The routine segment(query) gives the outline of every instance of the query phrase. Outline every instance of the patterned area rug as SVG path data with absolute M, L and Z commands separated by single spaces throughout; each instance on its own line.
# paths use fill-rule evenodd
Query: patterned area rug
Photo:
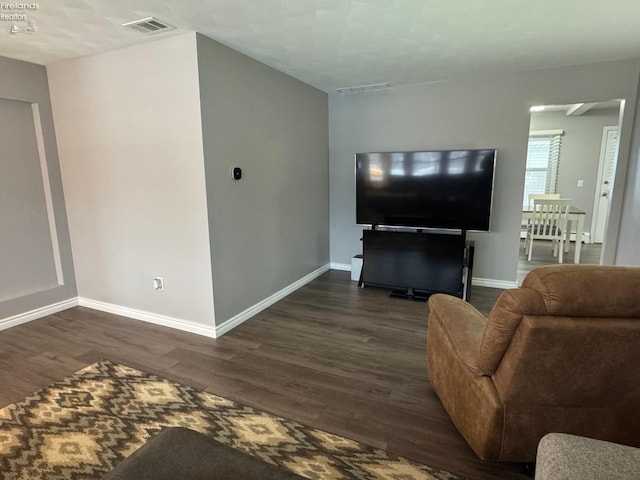
M 311 479 L 401 479 L 458 480 L 453 474 L 390 455 L 381 450 L 236 403 L 227 399 L 107 361 L 101 361 L 16 403 L 0 409 L 0 476 L 3 480 L 66 479 L 98 479 L 138 448 L 151 436 L 165 426 L 181 426 L 204 433 L 221 442 Z

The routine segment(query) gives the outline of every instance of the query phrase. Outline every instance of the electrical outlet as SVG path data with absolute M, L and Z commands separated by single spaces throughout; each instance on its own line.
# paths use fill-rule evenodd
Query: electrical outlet
M 153 287 L 155 290 L 162 291 L 164 290 L 164 282 L 163 277 L 155 277 L 153 280 Z

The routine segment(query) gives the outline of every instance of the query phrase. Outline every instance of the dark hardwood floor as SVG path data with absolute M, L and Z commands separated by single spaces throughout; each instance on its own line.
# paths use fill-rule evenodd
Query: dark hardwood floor
M 346 272 L 330 271 L 217 340 L 78 307 L 0 332 L 0 405 L 9 404 L 101 358 L 119 362 L 280 415 L 387 450 L 392 453 L 453 472 L 463 478 L 482 480 L 488 479 L 525 478 L 520 465 L 491 463 L 478 460 L 454 427 L 428 382 L 425 367 L 425 334 L 428 308 L 425 303 L 389 298 L 387 290 L 372 288 L 359 289 Z M 490 309 L 500 291 L 473 286 L 471 302 L 484 313 Z

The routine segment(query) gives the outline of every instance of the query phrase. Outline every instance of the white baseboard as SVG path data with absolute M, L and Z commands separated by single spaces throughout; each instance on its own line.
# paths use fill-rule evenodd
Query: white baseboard
M 504 289 L 518 288 L 519 286 L 518 282 L 483 278 L 473 277 L 472 280 L 472 286 L 476 286 L 493 288 Z
M 0 319 L 0 330 L 6 329 L 26 323 L 73 307 L 78 306 L 78 299 L 74 297 L 74 298 L 58 302 L 57 303 L 42 307 L 26 312 L 2 319 Z
M 60 302 L 0 320 L 0 330 L 6 329 L 74 307 L 81 306 L 129 318 L 180 330 L 213 338 L 217 338 L 288 295 L 299 288 L 316 278 L 330 269 L 330 264 L 321 267 L 295 282 L 260 302 L 228 320 L 219 326 L 208 326 L 177 318 L 82 297 L 78 297 Z
M 6 329 L 74 307 L 79 305 L 85 307 L 180 330 L 213 338 L 217 338 L 231 330 L 321 275 L 331 269 L 342 270 L 351 270 L 351 266 L 347 264 L 337 264 L 331 263 L 321 267 L 221 324 L 217 326 L 207 326 L 185 320 L 121 306 L 82 297 L 78 297 L 66 300 L 6 318 L 0 320 L 0 330 Z M 518 287 L 517 282 L 478 278 L 473 277 L 472 285 L 485 287 L 505 289 Z
M 330 269 L 334 270 L 345 271 L 351 271 L 351 264 L 330 262 Z
M 591 236 L 590 232 L 583 232 L 581 236 L 581 242 L 587 244 L 591 243 Z M 577 237 L 577 233 L 573 232 L 570 235 L 570 241 L 571 241 L 575 242 Z
M 247 320 L 285 297 L 329 270 L 331 269 L 330 264 L 326 264 L 295 282 L 240 313 L 219 325 L 214 328 L 218 337 L 238 326 Z
M 176 318 L 136 309 L 121 306 L 113 304 L 80 297 L 77 303 L 81 306 L 134 319 L 193 333 L 213 338 L 217 337 L 216 328 L 212 325 L 210 326 L 198 324 L 190 321 Z

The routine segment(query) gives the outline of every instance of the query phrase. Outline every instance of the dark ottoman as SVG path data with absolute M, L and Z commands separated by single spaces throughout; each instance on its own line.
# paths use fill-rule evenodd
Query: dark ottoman
M 276 480 L 304 480 L 302 477 L 222 444 L 197 432 L 183 428 L 168 428 L 163 430 L 114 468 L 103 480 L 176 480 L 180 479 L 199 480 L 232 480 L 253 479 Z

